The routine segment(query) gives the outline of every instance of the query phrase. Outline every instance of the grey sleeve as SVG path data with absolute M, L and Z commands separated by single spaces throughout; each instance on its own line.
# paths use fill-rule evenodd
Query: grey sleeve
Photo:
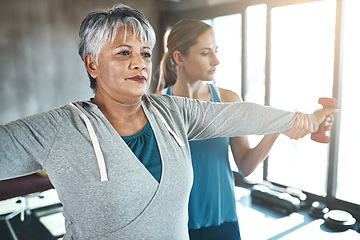
M 216 103 L 206 102 L 198 100 L 184 99 L 177 98 L 177 100 L 182 107 L 184 118 L 188 127 L 188 136 L 189 140 L 213 138 L 214 137 L 229 137 L 251 135 L 264 135 L 274 133 L 288 131 L 294 124 L 299 112 L 290 112 L 266 106 L 248 102 L 234 103 Z M 316 119 L 314 115 L 310 114 L 315 129 Z
M 20 119 L 0 126 L 0 179 L 3 179 L 15 177 L 32 173 L 42 169 L 42 165 L 46 158 L 56 137 L 57 130 L 60 125 L 61 119 L 60 112 L 55 110 Z

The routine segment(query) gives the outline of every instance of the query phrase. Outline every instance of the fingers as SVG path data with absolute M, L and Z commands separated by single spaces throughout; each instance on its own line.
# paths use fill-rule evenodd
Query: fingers
M 306 116 L 308 117 L 308 121 L 310 122 L 309 129 L 308 128 L 310 134 L 311 132 L 312 134 L 314 126 L 312 120 L 310 116 Z
M 303 113 L 299 113 L 300 121 L 297 127 L 297 128 L 294 129 L 294 139 L 296 139 L 296 140 L 303 137 L 303 136 L 307 134 L 308 130 L 308 126 L 309 124 L 307 120 L 307 116 Z
M 303 113 L 300 113 L 297 117 L 295 123 L 291 129 L 283 133 L 287 136 L 292 139 L 296 139 L 295 140 L 302 138 L 308 134 L 312 132 L 313 126 L 313 125 L 312 121 L 310 117 Z
M 332 125 L 334 121 L 334 116 L 332 115 L 328 116 L 327 116 L 324 122 L 325 130 L 327 131 L 331 130 Z

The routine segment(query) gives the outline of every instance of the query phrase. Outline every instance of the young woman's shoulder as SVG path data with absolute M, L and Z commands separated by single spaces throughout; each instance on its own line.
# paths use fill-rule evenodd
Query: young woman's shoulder
M 219 90 L 222 102 L 242 102 L 242 100 L 240 96 L 236 93 L 230 90 L 221 88 L 218 88 Z

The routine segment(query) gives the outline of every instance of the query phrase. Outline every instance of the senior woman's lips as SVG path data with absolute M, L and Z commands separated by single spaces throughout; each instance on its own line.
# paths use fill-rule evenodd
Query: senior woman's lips
M 139 82 L 140 83 L 144 82 L 145 80 L 146 82 L 146 78 L 143 76 L 137 75 L 129 78 L 128 79 Z

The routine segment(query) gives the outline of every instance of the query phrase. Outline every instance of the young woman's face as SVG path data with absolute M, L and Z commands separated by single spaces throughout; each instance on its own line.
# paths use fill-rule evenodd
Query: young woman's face
M 216 55 L 217 49 L 217 45 L 216 45 L 214 33 L 211 28 L 197 38 L 197 44 L 190 47 L 188 55 L 184 56 L 184 68 L 185 72 L 189 78 L 196 80 L 213 81 L 216 68 L 216 66 L 220 63 Z
M 151 55 L 152 51 L 147 42 L 142 42 L 138 37 L 134 37 L 131 32 L 127 32 L 125 40 L 124 37 L 123 29 L 119 29 L 118 33 L 114 42 L 108 42 L 104 45 L 99 54 L 96 66 L 95 77 L 97 81 L 96 95 L 100 94 L 104 97 L 109 97 L 117 101 L 124 102 L 140 97 L 145 94 L 149 87 L 151 78 L 151 66 L 152 68 Z

